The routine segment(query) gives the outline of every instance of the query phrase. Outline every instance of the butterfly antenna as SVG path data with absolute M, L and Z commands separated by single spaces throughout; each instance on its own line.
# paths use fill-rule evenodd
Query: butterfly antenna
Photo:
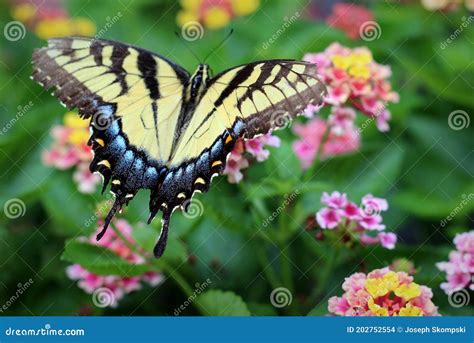
M 197 55 L 185 41 L 184 41 L 182 36 L 176 31 L 175 32 L 176 36 L 178 37 L 180 41 L 187 50 L 195 57 L 199 64 L 200 62 L 201 64 L 200 60 L 201 61 L 199 57 Z
M 226 43 L 233 33 L 234 32 L 234 28 L 233 30 L 232 28 L 228 34 L 218 46 L 210 51 L 208 55 L 205 58 L 203 63 L 205 63 L 210 56 L 217 51 Z

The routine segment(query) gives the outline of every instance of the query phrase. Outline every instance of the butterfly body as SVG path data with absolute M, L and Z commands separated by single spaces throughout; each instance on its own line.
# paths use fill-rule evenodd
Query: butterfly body
M 233 68 L 211 77 L 208 64 L 200 64 L 192 75 L 181 67 L 161 56 L 139 48 L 117 42 L 79 37 L 51 39 L 47 48 L 36 50 L 33 56 L 34 71 L 32 77 L 47 89 L 55 87 L 54 94 L 69 108 L 77 107 L 81 116 L 90 119 L 91 135 L 88 143 L 92 146 L 95 155 L 89 169 L 102 174 L 105 190 L 109 182 L 116 201 L 105 220 L 104 230 L 97 236 L 100 240 L 116 212 L 129 203 L 140 189 L 150 189 L 150 222 L 158 212 L 162 212 L 162 231 L 154 251 L 157 257 L 161 256 L 165 248 L 171 214 L 178 207 L 187 208 L 194 193 L 208 191 L 213 176 L 221 174 L 225 166 L 227 157 L 239 137 L 251 138 L 278 128 L 274 115 L 280 113 L 291 118 L 302 112 L 307 104 L 320 104 L 325 88 L 317 78 L 315 64 L 290 60 L 275 60 L 255 62 Z

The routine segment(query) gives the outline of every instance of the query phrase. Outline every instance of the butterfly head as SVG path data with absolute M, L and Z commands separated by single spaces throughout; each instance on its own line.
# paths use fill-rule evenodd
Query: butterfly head
M 191 99 L 197 100 L 200 98 L 207 86 L 208 81 L 210 77 L 209 74 L 209 65 L 205 64 L 199 64 L 195 72 L 192 76 L 189 86 L 189 94 Z

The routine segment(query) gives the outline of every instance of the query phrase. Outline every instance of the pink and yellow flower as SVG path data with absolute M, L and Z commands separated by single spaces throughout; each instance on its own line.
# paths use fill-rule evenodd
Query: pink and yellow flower
M 14 1 L 13 7 L 11 13 L 12 17 L 26 24 L 26 26 L 34 32 L 39 38 L 44 39 L 76 35 L 87 36 L 92 36 L 96 31 L 96 25 L 90 20 L 83 17 L 70 17 L 59 1 L 44 1 L 33 0 L 29 1 Z
M 391 232 L 385 232 L 385 225 L 382 224 L 382 219 L 381 212 L 388 210 L 388 202 L 384 199 L 375 197 L 370 194 L 365 195 L 361 201 L 361 207 L 348 199 L 346 194 L 335 191 L 330 194 L 324 192 L 321 198 L 321 202 L 326 206 L 320 209 L 316 214 L 316 221 L 322 230 L 331 230 L 340 238 L 344 237 L 352 242 L 359 242 L 365 245 L 379 244 L 388 249 L 393 249 L 397 241 L 397 236 Z
M 360 47 L 352 49 L 343 46 L 338 43 L 333 43 L 324 51 L 320 53 L 309 53 L 304 56 L 304 60 L 317 64 L 319 73 L 329 92 L 325 98 L 325 103 L 336 107 L 347 106 L 352 106 L 374 120 L 379 131 L 389 131 L 388 122 L 391 116 L 387 108 L 389 103 L 395 103 L 399 101 L 399 95 L 392 90 L 391 86 L 387 79 L 391 76 L 390 67 L 376 63 L 373 58 L 370 50 L 365 47 Z
M 322 159 L 352 152 L 358 150 L 360 143 L 360 136 L 358 131 L 354 125 L 355 112 L 350 108 L 340 107 L 334 107 L 332 112 L 327 121 L 317 117 L 314 118 L 305 124 L 296 124 L 292 130 L 301 138 L 293 143 L 293 149 L 301 164 L 303 169 L 307 169 L 313 163 L 317 156 L 319 151 Z
M 43 152 L 42 159 L 44 164 L 61 170 L 65 170 L 76 166 L 73 178 L 78 185 L 79 192 L 90 193 L 94 192 L 96 187 L 101 181 L 100 176 L 89 171 L 89 165 L 92 159 L 92 148 L 86 144 L 90 135 L 88 121 L 81 119 L 75 112 L 67 112 L 64 117 L 64 125 L 59 125 L 52 128 L 51 133 L 54 141 L 50 149 Z
M 328 311 L 332 314 L 338 316 L 438 316 L 437 308 L 431 300 L 433 295 L 431 289 L 413 282 L 413 277 L 403 272 L 397 272 L 391 271 L 388 267 L 375 270 L 368 274 L 360 273 L 356 273 L 346 278 L 342 286 L 344 293 L 341 297 L 334 296 L 328 300 Z
M 260 3 L 260 0 L 181 0 L 180 3 L 182 8 L 177 15 L 177 22 L 179 26 L 185 27 L 188 23 L 199 22 L 209 29 L 219 29 L 227 26 L 234 17 L 243 16 L 250 14 L 256 11 Z
M 137 276 L 126 277 L 114 275 L 99 275 L 89 271 L 78 264 L 74 264 L 66 268 L 66 273 L 70 279 L 78 281 L 78 286 L 87 293 L 91 294 L 95 291 L 101 288 L 107 288 L 112 295 L 110 303 L 106 304 L 107 306 L 116 307 L 118 303 L 125 295 L 142 288 L 142 282 L 154 287 L 162 283 L 164 279 L 162 274 L 158 272 L 147 272 Z M 143 257 L 132 251 L 122 239 L 126 239 L 128 244 L 136 244 L 131 236 L 132 228 L 130 224 L 124 219 L 114 219 L 111 224 L 120 232 L 121 238 L 116 234 L 114 230 L 109 229 L 101 240 L 98 243 L 95 238 L 95 234 L 87 239 L 90 243 L 101 246 L 111 251 L 130 263 L 135 264 L 142 264 L 145 262 Z
M 447 295 L 466 289 L 474 290 L 474 231 L 470 231 L 461 234 L 457 234 L 453 240 L 457 250 L 450 251 L 449 257 L 449 261 L 445 262 L 440 262 L 436 264 L 439 270 L 446 272 L 447 276 L 447 281 L 441 284 L 441 287 Z

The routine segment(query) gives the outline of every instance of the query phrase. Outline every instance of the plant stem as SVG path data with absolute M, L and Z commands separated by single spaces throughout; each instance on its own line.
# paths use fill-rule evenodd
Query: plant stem
M 262 268 L 262 272 L 264 273 L 267 280 L 270 284 L 273 289 L 279 287 L 282 283 L 279 279 L 272 266 L 267 257 L 267 256 L 266 252 L 262 249 L 260 248 L 256 248 L 256 251 L 257 257 Z

